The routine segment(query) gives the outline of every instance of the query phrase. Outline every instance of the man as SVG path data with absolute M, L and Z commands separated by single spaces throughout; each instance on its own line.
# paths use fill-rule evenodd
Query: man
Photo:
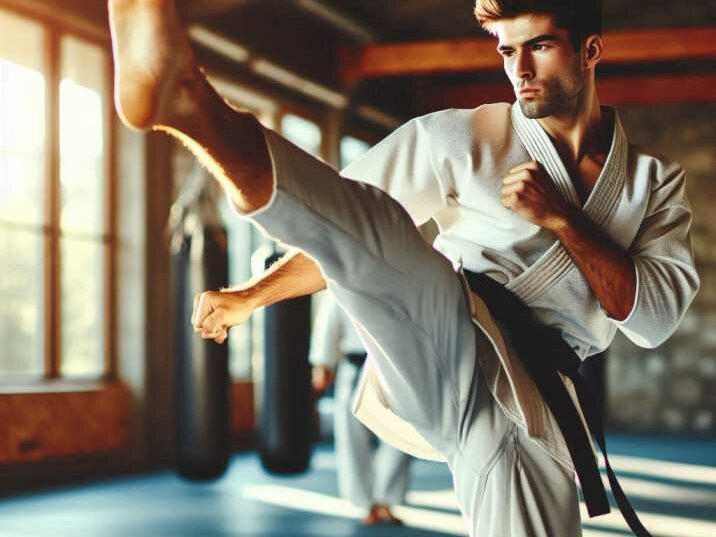
M 374 449 L 372 445 L 374 435 L 352 415 L 351 403 L 366 356 L 363 345 L 350 320 L 342 311 L 331 295 L 327 294 L 321 300 L 312 333 L 309 360 L 313 366 L 313 385 L 317 394 L 323 394 L 335 380 L 334 415 L 334 431 L 338 481 L 340 494 L 354 505 L 367 508 L 369 513 L 363 520 L 366 525 L 402 523 L 393 513 L 390 507 L 404 502 L 409 482 L 410 456 L 382 442 Z
M 492 315 L 501 305 L 470 291 L 450 260 L 496 283 L 527 306 L 543 326 L 554 328 L 582 359 L 607 347 L 618 328 L 639 345 L 657 346 L 675 330 L 698 287 L 689 240 L 690 215 L 681 168 L 629 145 L 615 111 L 599 106 L 594 73 L 603 52 L 598 10 L 581 1 L 477 1 L 476 14 L 494 35 L 519 102 L 440 112 L 410 121 L 346 170 L 344 175 L 380 186 L 341 179 L 336 172 L 260 125 L 254 116 L 231 109 L 219 98 L 198 69 L 171 0 L 110 0 L 118 111 L 129 127 L 167 131 L 185 142 L 224 187 L 236 210 L 275 238 L 298 249 L 259 279 L 227 293 L 205 293 L 198 297 L 192 323 L 201 336 L 223 342 L 229 327 L 244 321 L 255 308 L 327 287 L 350 315 L 372 359 L 365 367 L 356 412 L 367 425 L 407 452 L 448 462 L 458 501 L 472 536 L 578 536 L 581 530 L 574 471 L 595 460 L 592 453 L 579 452 L 562 435 L 574 429 L 555 422 L 563 407 L 545 405 L 552 393 L 536 386 L 541 370 L 529 363 L 505 316 Z M 433 217 L 442 231 L 435 244 L 444 256 L 426 244 L 413 225 Z M 551 347 L 540 357 L 546 370 L 553 371 Z M 558 384 L 574 397 L 570 381 Z

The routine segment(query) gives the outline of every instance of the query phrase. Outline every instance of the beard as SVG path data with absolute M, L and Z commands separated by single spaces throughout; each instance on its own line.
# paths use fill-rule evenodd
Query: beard
M 542 91 L 536 98 L 519 98 L 519 104 L 524 116 L 531 119 L 537 119 L 572 111 L 576 108 L 577 103 L 583 92 L 584 84 L 583 74 L 577 62 L 569 71 L 560 76 L 547 79 L 531 84 L 540 87 Z

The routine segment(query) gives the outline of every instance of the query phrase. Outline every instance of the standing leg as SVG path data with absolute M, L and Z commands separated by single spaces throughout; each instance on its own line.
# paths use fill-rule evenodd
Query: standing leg
M 382 442 L 375 453 L 375 477 L 374 496 L 377 502 L 387 506 L 398 505 L 404 503 L 410 480 L 410 469 L 412 458 L 408 455 Z
M 338 364 L 335 387 L 334 426 L 335 444 L 338 480 L 340 494 L 353 504 L 362 507 L 368 507 L 372 504 L 374 499 L 372 493 L 374 478 L 373 449 L 371 443 L 371 434 L 353 415 L 351 410 L 352 396 L 358 377 L 358 367 L 344 360 Z

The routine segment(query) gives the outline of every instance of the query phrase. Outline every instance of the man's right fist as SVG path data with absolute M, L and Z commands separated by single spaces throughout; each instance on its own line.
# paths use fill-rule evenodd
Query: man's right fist
M 203 339 L 212 339 L 218 343 L 223 343 L 228 336 L 228 330 L 233 326 L 244 323 L 251 315 L 257 306 L 241 292 L 230 292 L 206 291 L 195 295 L 191 322 L 195 332 L 199 333 Z

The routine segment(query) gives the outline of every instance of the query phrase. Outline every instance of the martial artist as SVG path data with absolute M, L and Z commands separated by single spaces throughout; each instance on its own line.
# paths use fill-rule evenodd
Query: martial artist
M 231 109 L 214 91 L 198 67 L 171 0 L 109 0 L 117 78 L 116 97 L 120 117 L 132 128 L 163 130 L 183 140 L 223 186 L 236 211 L 296 250 L 259 279 L 228 293 L 205 293 L 198 297 L 193 323 L 203 337 L 223 341 L 229 327 L 244 321 L 258 307 L 327 287 L 350 315 L 372 359 L 366 364 L 355 413 L 384 439 L 410 453 L 447 462 L 470 534 L 482 537 L 568 537 L 581 535 L 575 471 L 586 495 L 584 465 L 596 468 L 592 451 L 578 450 L 564 437 L 577 429 L 563 426 L 566 406 L 549 404 L 552 393 L 542 384 L 542 370 L 558 375 L 553 362 L 565 340 L 580 359 L 607 348 L 617 329 L 642 346 L 658 346 L 676 329 L 699 286 L 689 242 L 691 215 L 685 194 L 684 171 L 677 165 L 629 144 L 616 111 L 599 105 L 594 73 L 602 55 L 601 16 L 595 2 L 580 0 L 477 0 L 476 17 L 495 37 L 518 102 L 439 112 L 410 121 L 346 170 L 347 179 L 263 126 L 250 114 Z M 528 309 L 548 334 L 559 334 L 543 349 L 525 347 L 487 285 L 484 277 Z M 434 249 L 425 243 L 414 226 L 432 217 L 441 229 Z M 569 375 L 558 383 L 575 400 L 571 409 L 590 414 L 573 393 L 579 379 Z M 469 288 L 472 282 L 486 291 L 483 297 Z M 545 365 L 535 369 L 534 353 Z M 540 331 L 529 330 L 531 341 Z
M 322 394 L 334 383 L 334 433 L 338 482 L 340 494 L 354 505 L 367 508 L 368 512 L 363 521 L 366 525 L 403 523 L 392 513 L 391 506 L 404 503 L 409 483 L 411 456 L 383 442 L 374 447 L 374 436 L 353 414 L 351 405 L 361 371 L 367 356 L 363 345 L 350 320 L 329 293 L 321 298 L 312 332 L 309 360 L 313 367 L 313 386 L 317 394 Z

